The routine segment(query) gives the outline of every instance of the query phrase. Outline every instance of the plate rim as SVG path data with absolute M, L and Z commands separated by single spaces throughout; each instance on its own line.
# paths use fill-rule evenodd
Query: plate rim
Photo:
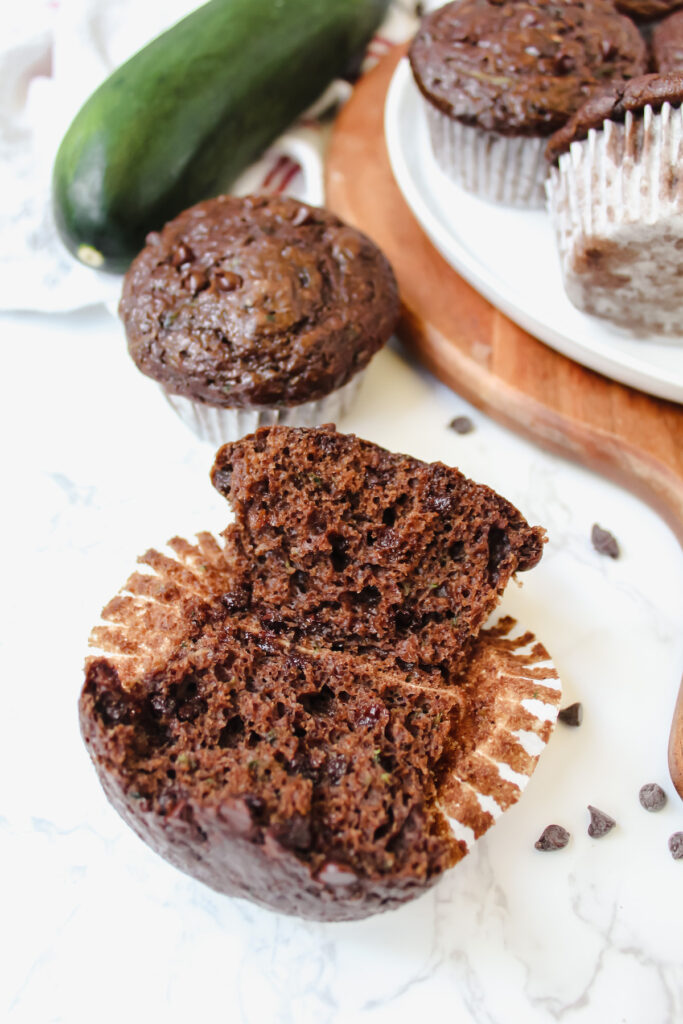
M 410 210 L 439 252 L 454 270 L 462 276 L 491 303 L 531 335 L 561 354 L 588 368 L 619 382 L 664 399 L 683 404 L 683 367 L 679 380 L 666 377 L 648 362 L 644 363 L 629 353 L 619 357 L 562 333 L 516 304 L 499 290 L 486 266 L 470 254 L 451 231 L 440 222 L 422 195 L 407 161 L 401 143 L 401 111 L 408 89 L 413 86 L 408 57 L 402 57 L 393 73 L 385 101 L 384 114 L 384 131 L 389 160 L 395 181 Z M 658 343 L 644 340 L 641 344 L 648 345 Z

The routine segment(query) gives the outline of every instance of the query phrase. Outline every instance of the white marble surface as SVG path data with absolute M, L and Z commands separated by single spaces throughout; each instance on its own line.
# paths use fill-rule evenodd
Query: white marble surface
M 666 837 L 683 826 L 683 806 L 667 778 L 666 745 L 673 703 L 683 669 L 683 555 L 670 530 L 645 506 L 621 490 L 512 436 L 389 351 L 376 358 L 356 409 L 342 426 L 381 443 L 428 459 L 441 458 L 500 490 L 551 534 L 542 564 L 506 596 L 504 607 L 534 629 L 548 646 L 562 675 L 567 701 L 582 700 L 586 715 L 581 729 L 558 727 L 523 798 L 476 846 L 472 854 L 424 898 L 396 912 L 353 925 L 303 924 L 215 894 L 165 865 L 128 830 L 106 803 L 79 738 L 76 709 L 86 637 L 102 605 L 123 582 L 138 552 L 175 534 L 223 527 L 226 508 L 207 480 L 213 452 L 193 439 L 155 390 L 129 363 L 119 326 L 104 311 L 93 309 L 71 317 L 6 316 L 0 319 L 5 358 L 0 388 L 3 457 L 2 687 L 0 761 L 1 941 L 0 1018 L 13 1024 L 210 1021 L 289 1024 L 393 1024 L 437 1018 L 456 1024 L 674 1024 L 683 1020 L 683 863 L 670 859 Z M 566 825 L 573 837 L 564 852 L 539 854 L 532 843 L 550 821 Z M 594 520 L 616 533 L 623 555 L 616 562 L 594 553 L 588 536 Z M 640 809 L 637 789 L 648 780 L 664 784 L 670 802 L 657 816 Z M 601 841 L 586 836 L 589 802 L 615 816 L 619 827 Z M 465 437 L 446 429 L 450 417 L 469 412 L 478 429 Z

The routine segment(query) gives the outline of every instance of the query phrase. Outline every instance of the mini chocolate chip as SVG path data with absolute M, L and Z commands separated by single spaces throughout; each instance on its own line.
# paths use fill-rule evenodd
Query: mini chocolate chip
M 300 206 L 291 221 L 291 224 L 296 227 L 305 225 L 313 220 L 313 211 L 304 206 Z
M 650 783 L 642 786 L 639 792 L 639 800 L 643 808 L 649 811 L 654 812 L 661 810 L 665 805 L 667 801 L 667 796 L 663 789 L 657 783 Z
M 355 884 L 357 881 L 357 876 L 352 870 L 344 865 L 339 865 L 332 862 L 326 862 L 318 875 L 318 880 L 330 887 L 343 887 Z
M 615 559 L 619 557 L 620 551 L 618 543 L 614 536 L 608 531 L 601 528 L 598 524 L 594 524 L 591 533 L 591 539 L 593 546 L 597 552 Z
M 449 428 L 458 434 L 463 435 L 473 432 L 475 428 L 474 424 L 470 417 L 463 415 L 452 419 L 449 424 Z
M 235 290 L 243 285 L 243 279 L 239 274 L 223 270 L 217 270 L 213 277 L 213 282 L 216 288 L 224 292 L 230 292 Z
M 557 75 L 564 75 L 575 69 L 575 60 L 570 54 L 560 54 L 555 58 L 554 67 L 554 73 Z
M 582 724 L 583 716 L 583 710 L 581 702 L 576 702 L 561 709 L 558 713 L 558 720 L 564 724 L 570 726 L 577 727 Z
M 198 269 L 192 271 L 183 281 L 183 287 L 195 293 L 200 291 L 207 287 L 209 283 L 206 275 L 202 270 Z
M 560 825 L 552 824 L 545 828 L 539 839 L 535 842 L 535 849 L 542 851 L 554 851 L 564 848 L 568 844 L 570 837 L 570 833 Z
M 172 265 L 177 268 L 189 262 L 193 259 L 193 254 L 191 249 L 183 243 L 182 243 L 173 250 L 171 257 Z
M 616 821 L 609 815 L 591 805 L 587 805 L 591 816 L 591 820 L 588 829 L 588 835 L 594 838 L 599 838 L 603 837 L 611 831 L 616 825 Z
M 679 831 L 672 834 L 669 838 L 668 843 L 668 847 L 672 857 L 675 860 L 679 860 L 683 859 L 683 832 Z

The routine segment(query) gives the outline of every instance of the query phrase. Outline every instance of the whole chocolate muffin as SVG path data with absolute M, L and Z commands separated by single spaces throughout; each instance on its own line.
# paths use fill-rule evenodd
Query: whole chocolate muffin
M 655 25 L 651 39 L 651 48 L 654 66 L 658 72 L 665 73 L 683 70 L 683 11 L 678 11 Z
M 438 9 L 425 18 L 410 48 L 410 62 L 416 83 L 425 99 L 435 154 L 441 166 L 462 184 L 485 197 L 521 205 L 543 205 L 545 170 L 542 157 L 543 139 L 560 127 L 596 88 L 601 88 L 607 79 L 622 79 L 644 73 L 647 63 L 646 44 L 631 20 L 618 14 L 609 0 L 589 0 L 573 2 L 462 0 Z
M 615 0 L 615 4 L 618 10 L 632 18 L 639 21 L 649 21 L 663 17 L 683 6 L 683 0 Z
M 192 415 L 202 418 L 202 410 L 243 411 L 235 423 L 210 420 L 203 434 L 218 443 L 265 422 L 299 422 L 309 425 L 333 411 L 331 403 L 357 382 L 360 373 L 393 332 L 399 312 L 396 282 L 388 261 L 371 241 L 327 211 L 313 208 L 291 198 L 258 196 L 243 198 L 223 196 L 194 205 L 147 239 L 147 244 L 126 273 L 120 307 L 131 355 L 140 370 L 160 383 L 173 405 L 189 399 Z

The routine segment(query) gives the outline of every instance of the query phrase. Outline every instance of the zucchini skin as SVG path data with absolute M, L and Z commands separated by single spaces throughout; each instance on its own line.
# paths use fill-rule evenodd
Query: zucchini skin
M 71 124 L 59 148 L 53 171 L 53 210 L 60 237 L 70 251 L 88 265 L 122 273 L 144 244 L 145 236 L 194 203 L 227 190 L 231 182 L 321 94 L 325 87 L 359 56 L 388 6 L 388 0 L 211 0 L 151 42 L 119 68 L 90 96 Z

